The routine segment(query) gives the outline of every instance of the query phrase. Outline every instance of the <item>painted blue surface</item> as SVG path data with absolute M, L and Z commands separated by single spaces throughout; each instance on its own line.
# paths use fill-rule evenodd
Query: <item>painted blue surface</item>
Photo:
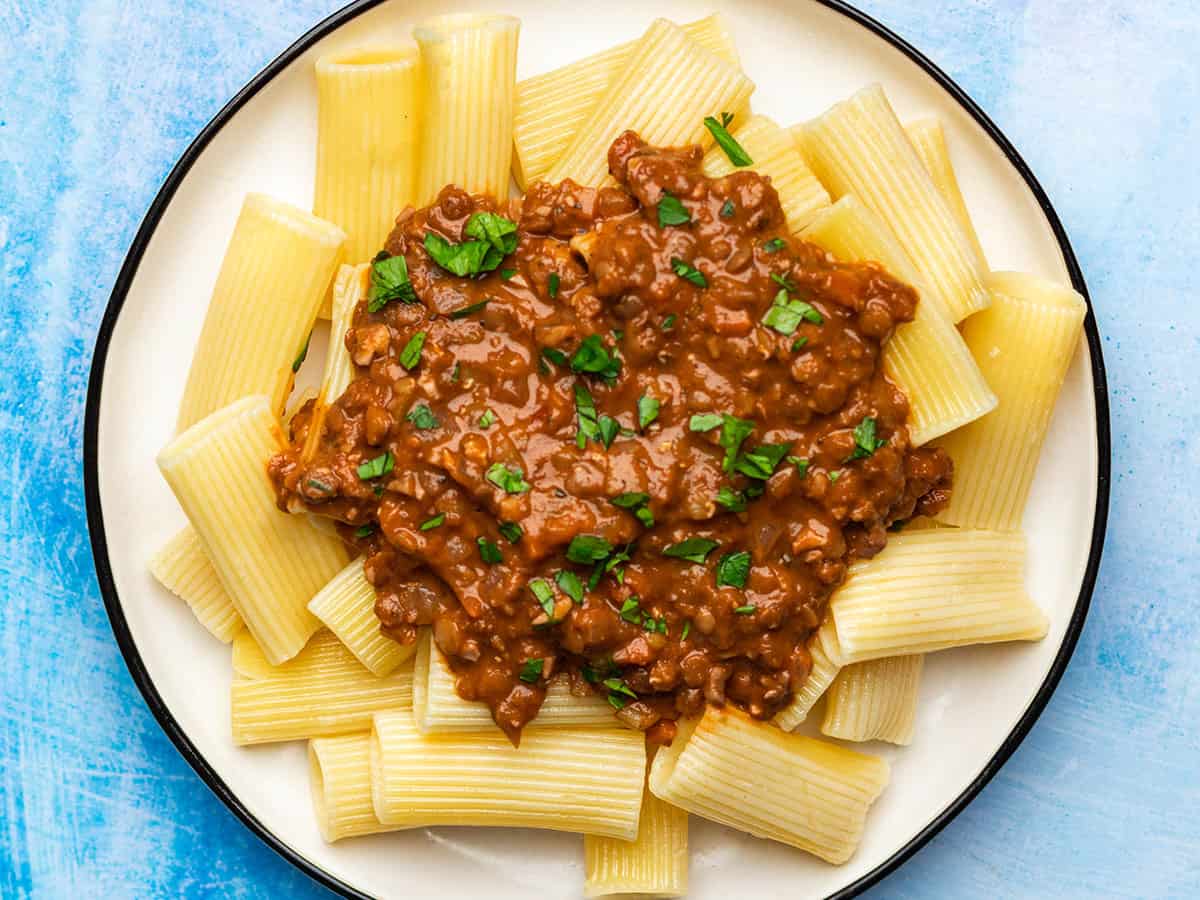
M 1198 519 L 1183 498 L 1200 496 L 1196 363 L 1200 309 L 1191 273 L 1200 254 L 1200 8 L 1190 1 L 961 0 L 916 6 L 909 0 L 870 0 L 865 7 L 925 50 L 988 109 L 1025 155 L 1062 215 L 1088 278 L 1104 338 L 1113 407 L 1114 480 L 1108 544 L 1092 611 L 1071 667 L 1033 733 L 977 801 L 872 897 L 1200 897 L 1200 681 Z M 96 329 L 124 252 L 170 165 L 224 101 L 296 36 L 338 5 L 337 0 L 140 0 L 0 0 L 0 464 L 4 471 L 0 548 L 0 897 L 326 896 L 242 827 L 183 762 L 143 705 L 112 639 L 94 578 L 81 488 L 81 437 L 85 388 Z

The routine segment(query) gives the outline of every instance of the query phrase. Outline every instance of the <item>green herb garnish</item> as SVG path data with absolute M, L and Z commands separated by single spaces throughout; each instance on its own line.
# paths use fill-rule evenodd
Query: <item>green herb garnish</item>
M 657 418 L 660 408 L 660 401 L 657 399 L 648 395 L 643 395 L 637 402 L 639 428 L 643 430 Z
M 479 548 L 480 555 L 484 562 L 490 565 L 499 564 L 503 562 L 503 557 L 498 545 L 494 542 L 482 536 L 477 538 L 477 544 Z
M 375 532 L 375 526 L 372 522 L 355 528 L 354 537 L 359 538 L 364 538 L 368 537 Z
M 663 555 L 702 564 L 706 561 L 708 555 L 719 546 L 718 542 L 707 538 L 693 537 L 674 544 L 663 550 Z
M 447 316 L 452 320 L 458 320 L 469 316 L 484 309 L 491 300 L 488 298 L 452 311 Z
M 370 480 L 390 473 L 394 467 L 394 460 L 391 452 L 387 451 L 383 454 L 361 464 L 357 468 L 358 477 L 362 480 Z
M 722 506 L 727 510 L 731 512 L 743 512 L 747 507 L 747 499 L 744 493 L 736 491 L 727 486 L 722 486 L 718 492 L 715 502 Z
M 764 253 L 773 254 L 785 248 L 786 246 L 786 241 L 780 237 L 776 237 L 764 243 L 763 246 Z
M 886 439 L 876 439 L 876 420 L 872 417 L 865 417 L 854 430 L 855 447 L 853 452 L 846 462 L 872 456 L 876 451 L 886 445 Z
M 716 583 L 718 587 L 727 586 L 744 589 L 748 578 L 751 562 L 751 556 L 746 550 L 724 554 L 718 561 L 716 569 Z
M 372 313 L 380 311 L 385 305 L 394 299 L 404 303 L 416 303 L 418 299 L 409 278 L 406 261 L 404 255 L 392 256 L 380 253 L 372 263 L 367 308 Z
M 481 415 L 478 421 L 478 426 L 483 429 L 489 428 L 495 422 L 495 415 L 491 409 L 489 408 Z
M 424 345 L 427 337 L 427 331 L 418 331 L 406 344 L 399 356 L 398 361 L 404 369 L 411 370 L 419 363 Z
M 734 467 L 735 471 L 754 479 L 763 480 L 769 479 L 780 462 L 790 448 L 790 444 L 762 444 L 749 452 L 740 455 L 736 461 Z
M 731 218 L 735 215 L 736 207 L 734 203 L 731 199 L 727 199 L 722 206 L 719 212 L 719 216 L 726 219 Z
M 585 338 L 570 359 L 571 369 L 578 373 L 594 374 L 609 380 L 616 379 L 621 367 L 620 359 L 606 348 L 598 335 L 592 334 Z
M 510 543 L 515 544 L 519 542 L 523 535 L 523 530 L 521 526 L 514 522 L 500 522 L 498 526 L 498 530 L 503 537 Z
M 555 581 L 560 589 L 576 604 L 582 604 L 584 597 L 584 587 L 582 582 L 576 574 L 568 570 L 560 570 L 555 577 Z
M 544 579 L 539 578 L 533 580 L 529 583 L 529 587 L 535 598 L 546 615 L 552 619 L 554 615 L 554 590 L 550 583 Z
M 502 280 L 509 280 L 517 274 L 517 269 L 513 268 L 503 268 L 498 272 Z
M 661 227 L 685 225 L 691 221 L 689 212 L 677 198 L 664 191 L 657 205 L 658 222 Z
M 451 244 L 439 235 L 428 231 L 424 240 L 424 247 L 436 264 L 444 270 L 460 277 L 471 277 L 495 270 L 507 255 L 514 251 L 518 242 L 516 223 L 496 214 L 488 212 L 478 212 L 470 216 L 464 234 L 473 239 L 457 244 Z
M 823 323 L 823 317 L 812 305 L 802 300 L 789 298 L 788 289 L 782 289 L 776 294 L 772 305 L 763 319 L 763 324 L 785 335 L 791 336 L 803 320 L 817 325 Z
M 518 467 L 510 468 L 501 463 L 494 463 L 485 474 L 486 479 L 509 494 L 519 494 L 531 490 L 531 485 L 525 481 L 522 469 Z
M 706 288 L 708 285 L 706 278 L 700 271 L 680 258 L 675 257 L 671 259 L 671 263 L 672 269 L 676 275 L 701 288 Z
M 676 314 L 673 313 L 666 316 L 661 326 L 661 330 L 664 332 L 670 331 L 673 327 L 677 318 Z
M 542 356 L 557 365 L 566 368 L 569 364 L 569 360 L 565 353 L 557 348 L 549 347 L 543 347 L 540 352 Z
M 419 430 L 432 430 L 438 428 L 441 423 L 426 404 L 416 404 L 405 417 L 408 421 L 412 422 L 415 428 Z
M 523 682 L 532 684 L 537 682 L 541 677 L 544 667 L 544 658 L 538 658 L 536 659 L 528 659 L 523 664 L 519 674 L 519 679 Z
M 792 463 L 796 468 L 800 478 L 804 478 L 806 475 L 810 464 L 808 459 L 789 455 L 787 458 L 788 462 Z
M 567 548 L 566 555 L 571 562 L 586 565 L 604 561 L 609 558 L 613 551 L 612 545 L 605 539 L 599 536 L 586 534 L 573 537 Z
M 747 604 L 741 606 L 735 607 L 733 611 L 740 615 L 746 615 L 753 614 L 756 610 L 756 606 L 753 604 Z
M 739 143 L 728 131 L 728 126 L 733 120 L 733 115 L 723 111 L 719 120 L 712 116 L 708 116 L 702 122 L 734 166 L 745 167 L 753 164 L 753 160 Z
M 686 640 L 689 634 L 691 629 L 691 619 L 685 622 L 681 635 L 680 640 L 682 641 Z
M 307 354 L 311 341 L 312 333 L 311 330 L 299 353 L 292 363 L 292 372 L 297 373 L 306 359 Z
M 548 294 L 551 299 L 556 299 L 560 285 L 560 276 L 556 273 L 551 273 L 548 278 Z
M 806 336 L 802 336 L 795 339 L 791 346 L 791 352 L 797 352 L 805 346 L 808 342 L 808 338 Z
M 648 506 L 650 498 L 648 494 L 641 492 L 627 492 L 614 497 L 609 501 L 615 506 L 631 511 L 639 521 L 647 528 L 654 526 L 654 517 Z
M 446 515 L 443 513 L 428 519 L 419 526 L 419 531 L 426 532 L 432 530 L 442 525 L 446 519 Z

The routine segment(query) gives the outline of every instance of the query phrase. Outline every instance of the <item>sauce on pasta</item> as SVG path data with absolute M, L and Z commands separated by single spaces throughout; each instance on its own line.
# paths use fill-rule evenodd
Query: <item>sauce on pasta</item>
M 805 646 L 851 561 L 879 553 L 893 524 L 938 510 L 948 499 L 952 463 L 940 449 L 909 445 L 906 399 L 880 368 L 881 347 L 897 324 L 912 319 L 918 295 L 877 266 L 839 263 L 818 248 L 790 238 L 770 180 L 746 169 L 715 180 L 701 174 L 699 148 L 658 149 L 627 131 L 610 148 L 611 188 L 535 183 L 523 198 L 503 205 L 447 186 L 429 208 L 402 212 L 373 269 L 372 299 L 360 305 L 345 340 L 359 374 L 323 418 L 310 458 L 301 451 L 316 420 L 308 406 L 292 421 L 292 447 L 268 464 L 282 507 L 330 516 L 365 557 L 383 631 L 407 643 L 426 625 L 455 673 L 460 696 L 484 702 L 512 741 L 537 713 L 551 678 L 567 678 L 576 692 L 603 692 L 622 721 L 668 743 L 677 717 L 729 702 L 764 720 L 783 708 L 812 666 Z

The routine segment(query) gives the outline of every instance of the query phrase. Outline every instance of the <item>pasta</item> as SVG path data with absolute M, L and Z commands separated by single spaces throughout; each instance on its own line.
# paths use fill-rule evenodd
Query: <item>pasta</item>
M 731 133 L 753 161 L 752 169 L 769 176 L 779 196 L 789 230 L 794 233 L 807 225 L 820 210 L 830 205 L 830 196 L 797 149 L 791 135 L 766 116 L 752 115 L 743 123 L 734 127 Z M 721 177 L 729 174 L 737 169 L 722 148 L 714 146 L 707 151 L 703 163 L 703 171 L 710 177 Z
M 276 509 L 274 493 L 265 474 L 264 461 L 280 448 L 277 422 L 266 397 L 252 396 L 229 405 L 192 426 L 159 453 L 158 465 L 193 527 L 239 614 L 272 663 L 281 663 L 298 653 L 321 623 L 305 608 L 314 593 L 347 562 L 341 542 L 314 529 L 302 518 L 288 515 Z
M 214 637 L 225 643 L 232 641 L 235 634 L 243 628 L 243 623 L 232 600 L 221 584 L 218 574 L 205 554 L 199 536 L 189 524 L 173 537 L 151 560 L 148 567 L 151 574 L 167 589 L 185 601 L 197 619 Z
M 294 659 L 274 668 L 247 632 L 242 631 L 234 641 L 234 668 L 238 675 L 231 687 L 231 721 L 234 743 L 244 745 L 295 740 L 365 731 L 370 728 L 372 715 L 379 710 L 412 707 L 412 666 L 401 667 L 382 679 L 369 671 L 330 632 L 320 631 Z
M 913 445 L 921 445 L 985 415 L 996 406 L 997 400 L 958 331 L 923 286 L 919 275 L 887 226 L 853 195 L 845 195 L 831 207 L 817 214 L 816 218 L 800 235 L 847 262 L 877 262 L 901 280 L 917 288 L 921 296 L 913 321 L 899 325 L 884 349 L 885 372 L 902 388 L 910 402 L 909 432 Z
M 308 745 L 310 781 L 315 815 L 322 838 L 329 844 L 342 839 L 395 830 L 380 823 L 374 813 L 370 776 L 370 733 L 360 733 L 312 739 Z
M 972 246 L 979 259 L 986 261 L 986 255 L 968 211 L 950 156 L 941 122 L 935 118 L 924 118 L 905 125 L 905 130 L 925 168 L 929 173 L 936 188 L 946 202 Z
M 382 247 L 398 211 L 415 200 L 420 88 L 419 54 L 413 45 L 364 48 L 321 56 L 316 64 L 318 122 L 314 214 L 339 226 L 347 234 L 346 261 L 351 264 L 366 262 Z M 328 304 L 323 313 L 329 317 Z
M 272 412 L 282 413 L 292 382 L 293 367 L 301 357 L 318 312 L 342 254 L 345 235 L 339 227 L 265 195 L 247 194 L 224 258 L 192 362 L 179 411 L 177 429 L 181 433 L 211 413 L 247 395 L 267 395 Z
M 350 650 L 362 665 L 380 678 L 387 675 L 413 656 L 416 648 L 412 645 L 403 645 L 383 635 L 374 608 L 377 593 L 367 580 L 363 570 L 364 558 L 360 557 L 354 560 L 319 591 L 308 605 L 309 610 Z
M 597 897 L 615 894 L 647 894 L 659 897 L 678 897 L 686 894 L 688 873 L 688 816 L 686 812 L 659 799 L 648 790 L 644 790 L 637 838 L 631 841 L 588 835 L 584 835 L 585 880 L 584 891 L 585 897 Z
M 789 844 L 833 863 L 845 862 L 852 855 L 861 838 L 868 809 L 889 781 L 889 769 L 886 761 L 811 738 L 785 732 L 731 708 L 709 707 L 701 719 L 683 726 L 672 744 L 659 750 L 651 767 L 650 788 L 657 796 L 690 812 L 751 834 Z
M 370 264 L 361 264 L 357 266 L 342 265 L 335 278 L 332 296 L 329 347 L 320 388 L 314 406 L 303 456 L 309 458 L 315 452 L 324 430 L 324 422 L 329 406 L 344 393 L 354 376 L 354 365 L 346 344 L 346 335 L 352 324 L 355 311 L 359 303 L 368 296 Z
M 462 699 L 455 690 L 455 676 L 442 654 L 433 644 L 431 636 L 427 630 L 419 640 L 414 670 L 414 715 L 418 726 L 423 732 L 434 733 L 471 731 L 499 732 L 486 705 Z M 537 718 L 531 723 L 530 727 L 613 725 L 613 709 L 602 697 L 593 694 L 574 696 L 563 681 L 557 680 L 551 683 Z
M 626 65 L 637 42 L 629 41 L 546 73 L 518 82 L 516 88 L 513 131 L 514 141 L 513 171 L 519 187 L 524 190 L 534 181 L 542 179 L 586 122 L 601 96 Z M 736 66 L 739 62 L 736 48 L 721 16 L 715 14 L 680 27 L 698 45 Z
M 637 836 L 646 758 L 643 735 L 622 727 L 529 729 L 516 749 L 500 731 L 424 735 L 417 727 L 411 710 L 381 712 L 375 716 L 371 755 L 375 814 L 382 823 L 407 827 L 446 824 L 526 827 L 560 830 L 632 840 Z
M 888 224 L 922 275 L 931 295 L 956 323 L 985 307 L 990 301 L 982 280 L 985 266 L 926 171 L 879 85 L 872 85 L 795 130 L 809 164 L 835 199 L 852 193 Z
M 430 204 L 444 184 L 454 184 L 472 193 L 481 193 L 502 199 L 508 196 L 512 151 L 512 130 L 516 59 L 520 20 L 510 16 L 455 14 L 433 18 L 414 29 L 414 36 L 420 47 L 424 87 L 417 200 L 418 205 Z
M 841 669 L 840 655 L 835 628 L 831 619 L 827 619 L 809 641 L 808 648 L 813 663 L 808 676 L 795 692 L 789 704 L 774 717 L 773 722 L 786 731 L 793 731 L 806 720 L 808 715 L 833 682 Z
M 847 663 L 928 652 L 971 644 L 1041 639 L 1047 631 L 1047 619 L 1026 594 L 1023 582 L 1025 541 L 1022 535 L 975 530 L 939 529 L 894 535 L 885 553 L 851 565 L 846 582 L 833 596 L 831 607 L 843 660 Z
M 682 29 L 666 20 L 658 18 L 637 43 L 622 74 L 615 78 L 564 152 L 544 177 L 550 183 L 570 178 L 583 185 L 598 186 L 608 177 L 607 152 L 613 140 L 626 130 L 633 129 L 648 143 L 665 146 L 693 143 L 711 144 L 711 139 L 702 123 L 705 116 L 725 111 L 737 117 L 746 110 L 754 85 L 739 69 L 692 41 Z M 663 65 L 664 58 L 674 60 L 674 65 Z
M 827 736 L 852 741 L 880 740 L 907 746 L 912 740 L 924 656 L 918 654 L 872 660 L 850 665 L 842 669 L 829 690 L 821 732 Z
M 1058 395 L 1079 342 L 1087 303 L 1072 289 L 1033 275 L 1014 273 L 993 273 L 987 281 L 993 297 L 993 305 L 964 324 L 964 337 L 983 372 L 1001 400 L 999 408 L 987 416 L 946 436 L 941 444 L 955 462 L 955 486 L 948 507 L 936 516 L 940 521 L 957 526 L 1012 531 L 1019 528 L 1041 450 Z

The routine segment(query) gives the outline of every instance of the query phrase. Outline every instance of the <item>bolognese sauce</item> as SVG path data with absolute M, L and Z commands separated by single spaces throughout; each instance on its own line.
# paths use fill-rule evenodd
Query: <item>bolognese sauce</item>
M 408 644 L 428 625 L 464 699 L 483 701 L 513 742 L 539 709 L 551 679 L 567 679 L 573 691 L 605 694 L 621 721 L 667 743 L 677 718 L 728 702 L 763 720 L 783 709 L 812 666 L 805 646 L 852 561 L 879 553 L 893 524 L 937 510 L 948 500 L 952 463 L 942 451 L 909 443 L 906 398 L 881 368 L 881 349 L 896 326 L 913 318 L 918 294 L 874 264 L 846 264 L 789 235 L 770 179 L 745 169 L 714 180 L 701 173 L 699 148 L 652 148 L 628 131 L 609 150 L 612 187 L 535 183 L 524 197 L 504 204 L 448 186 L 428 208 L 404 211 L 372 266 L 370 295 L 356 310 L 345 341 L 358 375 L 320 418 L 307 406 L 292 420 L 292 446 L 268 463 L 281 508 L 330 516 L 363 555 L 383 633 Z

